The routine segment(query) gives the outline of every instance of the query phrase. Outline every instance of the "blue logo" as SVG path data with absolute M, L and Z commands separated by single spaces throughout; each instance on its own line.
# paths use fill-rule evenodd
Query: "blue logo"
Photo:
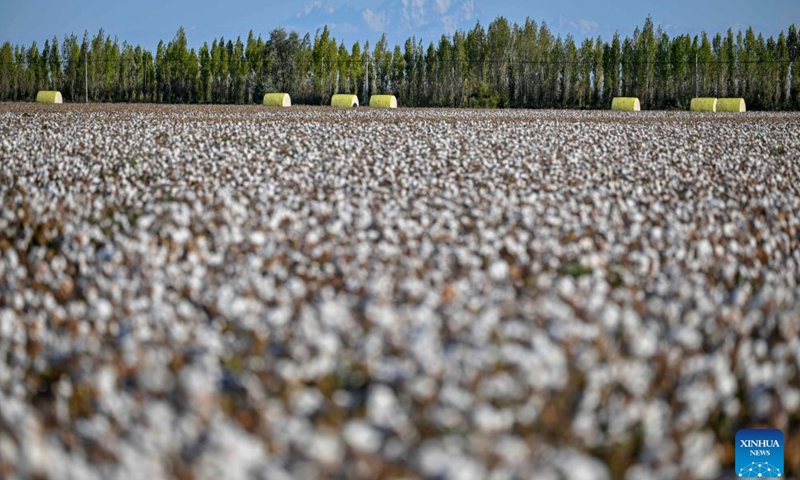
M 735 463 L 736 475 L 741 478 L 782 478 L 784 474 L 784 436 L 781 430 L 773 429 L 743 429 L 736 433 Z

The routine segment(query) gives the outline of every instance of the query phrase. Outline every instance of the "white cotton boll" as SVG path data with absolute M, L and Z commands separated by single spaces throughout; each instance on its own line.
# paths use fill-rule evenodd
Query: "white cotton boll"
M 554 466 L 560 469 L 562 474 L 568 480 L 607 480 L 611 477 L 607 466 L 599 460 L 576 450 L 569 448 L 559 451 L 554 462 Z
M 350 447 L 358 451 L 366 453 L 375 453 L 381 447 L 382 437 L 381 433 L 376 429 L 364 421 L 354 420 L 346 424 L 342 430 L 342 434 L 345 441 Z
M 267 240 L 267 236 L 264 232 L 258 231 L 250 233 L 249 238 L 250 243 L 256 246 L 262 246 Z
M 312 438 L 308 449 L 308 453 L 311 458 L 318 461 L 324 465 L 335 467 L 341 463 L 344 455 L 344 448 L 340 440 L 335 436 L 328 434 L 324 434 L 317 432 Z
M 530 454 L 530 449 L 526 442 L 519 437 L 508 435 L 503 435 L 497 442 L 495 448 L 496 453 L 508 466 L 517 467 L 524 465 Z
M 681 467 L 686 472 L 691 472 L 694 478 L 701 480 L 719 478 L 720 468 L 719 459 L 714 450 L 714 438 L 712 433 L 708 432 L 699 432 L 687 435 L 683 442 L 683 446 L 685 454 L 683 458 Z
M 473 421 L 479 430 L 485 432 L 497 432 L 509 430 L 514 422 L 514 413 L 508 410 L 499 410 L 485 404 L 478 406 L 473 412 Z
M 299 415 L 304 416 L 308 416 L 313 414 L 319 410 L 323 406 L 324 398 L 318 390 L 314 388 L 305 388 L 293 394 L 291 404 L 293 411 Z
M 106 320 L 110 319 L 113 313 L 113 307 L 111 303 L 107 300 L 103 298 L 98 298 L 94 303 L 94 307 L 96 318 L 99 320 Z
M 496 281 L 500 281 L 505 279 L 508 275 L 509 270 L 508 265 L 505 261 L 496 261 L 490 266 L 489 273 L 492 280 Z

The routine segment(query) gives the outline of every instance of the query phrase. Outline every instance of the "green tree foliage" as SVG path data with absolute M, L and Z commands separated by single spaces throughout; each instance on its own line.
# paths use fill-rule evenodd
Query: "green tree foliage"
M 169 42 L 160 41 L 154 52 L 113 39 L 101 29 L 93 37 L 85 31 L 81 41 L 75 34 L 25 46 L 6 42 L 0 45 L 0 101 L 32 100 L 39 89 L 59 89 L 67 102 L 93 101 L 189 103 L 257 103 L 269 91 L 289 91 L 295 103 L 326 104 L 333 93 L 354 93 L 366 104 L 370 94 L 395 93 L 403 106 L 561 108 L 607 108 L 613 96 L 640 96 L 646 108 L 686 108 L 692 96 L 743 96 L 751 109 L 800 109 L 800 44 L 795 24 L 775 37 L 766 38 L 751 28 L 708 34 L 670 36 L 647 17 L 631 36 L 576 40 L 554 35 L 546 24 L 527 19 L 521 26 L 499 16 L 485 28 L 479 22 L 471 29 L 447 35 L 425 45 L 413 36 L 399 45 L 390 45 L 385 35 L 373 46 L 356 42 L 349 48 L 335 39 L 327 25 L 311 36 L 278 28 L 270 32 L 266 40 L 250 31 L 245 40 L 217 38 L 195 50 L 190 48 L 185 30 L 181 27 Z
M 314 91 L 316 97 L 314 103 L 324 104 L 328 102 L 333 94 L 338 93 L 338 55 L 339 51 L 336 40 L 331 36 L 329 28 L 325 25 L 320 33 L 319 29 L 315 36 L 312 51 L 311 59 L 313 63 L 312 68 Z
M 621 78 L 620 74 L 621 58 L 621 43 L 619 34 L 615 32 L 611 44 L 605 44 L 603 56 L 604 66 L 604 86 L 605 92 L 603 96 L 605 104 L 610 104 L 612 97 L 621 95 Z
M 508 22 L 504 17 L 500 16 L 491 23 L 488 28 L 486 40 L 487 46 L 487 54 L 491 61 L 491 67 L 488 73 L 488 82 L 492 90 L 499 93 L 501 106 L 511 106 L 511 101 L 509 87 L 509 66 L 513 57 L 513 40 L 511 34 L 511 29 Z
M 14 59 L 14 50 L 10 42 L 5 42 L 0 49 L 0 99 L 7 100 L 12 100 L 17 99 L 11 95 L 15 94 L 18 88 L 18 84 L 17 73 L 19 68 Z
M 363 90 L 364 62 L 359 42 L 355 42 L 352 46 L 349 55 L 349 60 L 346 64 L 345 74 L 347 78 L 347 83 L 344 91 L 356 93 L 361 99 L 365 97 Z
M 791 108 L 800 109 L 800 69 L 797 64 L 797 58 L 800 57 L 800 38 L 799 40 L 796 26 L 794 24 L 789 27 L 787 35 L 787 53 L 789 61 L 789 70 L 787 74 L 787 84 L 785 104 Z

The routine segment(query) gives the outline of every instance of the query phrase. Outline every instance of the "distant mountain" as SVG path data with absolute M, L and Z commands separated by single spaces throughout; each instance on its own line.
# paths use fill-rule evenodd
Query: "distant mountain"
M 316 0 L 305 5 L 293 16 L 284 22 L 287 28 L 312 34 L 326 24 L 336 38 L 347 43 L 369 39 L 373 41 L 386 33 L 391 43 L 399 43 L 412 36 L 429 41 L 435 41 L 443 34 L 451 34 L 457 29 L 471 29 L 477 20 L 477 13 L 473 0 L 385 0 L 376 8 L 358 8 L 350 4 L 331 0 Z

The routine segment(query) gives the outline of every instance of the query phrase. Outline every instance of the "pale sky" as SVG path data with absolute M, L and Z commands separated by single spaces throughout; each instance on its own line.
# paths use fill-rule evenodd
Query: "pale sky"
M 213 1 L 205 0 L 138 0 L 134 2 L 109 2 L 105 0 L 0 0 L 0 42 L 30 45 L 34 40 L 40 44 L 56 35 L 60 41 L 65 34 L 74 33 L 81 37 L 86 29 L 92 36 L 102 27 L 108 35 L 153 50 L 159 40 L 170 41 L 180 25 L 185 28 L 190 46 L 197 47 L 216 38 L 245 38 L 251 29 L 266 38 L 272 29 L 279 27 L 311 34 L 324 24 L 328 24 L 337 39 L 349 45 L 357 40 L 374 42 L 385 31 L 391 43 L 401 43 L 412 34 L 425 42 L 436 41 L 443 34 L 451 34 L 454 28 L 469 29 L 478 21 L 485 27 L 500 14 L 512 22 L 522 23 L 527 16 L 539 23 L 546 21 L 554 34 L 571 34 L 578 40 L 599 35 L 607 41 L 616 30 L 623 36 L 630 35 L 636 26 L 641 26 L 648 15 L 670 35 L 725 32 L 731 26 L 735 30 L 749 26 L 766 36 L 776 35 L 794 23 L 800 25 L 800 0 L 621 0 L 610 2 L 591 0 L 536 1 L 528 2 L 509 0 L 306 0 L 281 2 L 248 0 Z

